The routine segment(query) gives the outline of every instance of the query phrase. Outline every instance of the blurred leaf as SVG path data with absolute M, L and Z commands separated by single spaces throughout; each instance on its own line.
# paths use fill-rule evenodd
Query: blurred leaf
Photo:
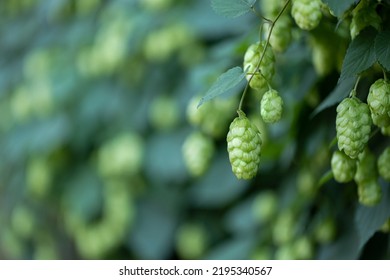
M 312 118 L 325 109 L 335 104 L 340 102 L 342 100 L 347 96 L 348 96 L 352 89 L 356 81 L 356 77 L 350 77 L 338 83 L 337 85 L 331 93 L 322 101 L 320 105 L 316 107 L 316 108 L 311 115 Z
M 224 16 L 233 18 L 236 17 L 240 16 L 250 11 L 256 0 L 211 0 L 211 5 L 216 12 L 217 13 Z
M 98 214 L 99 214 L 103 204 L 103 198 L 102 185 L 96 173 L 90 168 L 86 167 L 83 167 L 77 170 L 65 188 L 65 192 L 62 198 L 63 200 L 63 205 L 67 215 L 70 214 L 81 219 L 86 222 L 89 222 L 97 218 Z
M 178 199 L 167 193 L 156 196 L 140 201 L 140 202 L 137 208 L 137 215 L 136 220 L 133 226 L 133 230 L 129 238 L 129 243 L 128 243 L 140 259 L 165 259 L 170 258 L 170 254 L 172 253 L 174 244 L 174 232 L 178 223 L 178 209 L 174 207 L 174 201 Z
M 352 41 L 347 50 L 343 63 L 340 77 L 339 82 L 341 82 L 347 78 L 355 76 L 359 74 L 370 67 L 376 62 L 375 49 L 375 39 L 377 32 L 374 28 L 370 27 L 365 29 Z
M 185 139 L 186 133 L 182 131 L 166 134 L 156 134 L 151 137 L 148 142 L 147 145 L 145 164 L 145 171 L 150 179 L 151 181 L 160 182 L 176 182 L 184 180 L 186 176 L 186 171 L 184 162 L 181 151 L 181 146 Z
M 189 190 L 189 201 L 197 206 L 204 207 L 221 207 L 227 204 L 236 198 L 247 189 L 248 182 L 243 180 L 238 180 L 232 172 L 229 160 L 226 152 L 224 151 L 217 154 L 216 155 L 212 164 L 206 174 L 193 184 Z
M 239 236 L 231 240 L 226 241 L 220 245 L 216 246 L 216 248 L 212 248 L 210 253 L 206 257 L 206 259 L 211 260 L 245 260 L 249 259 L 254 247 L 255 247 L 257 240 L 256 234 L 252 235 L 247 235 Z
M 388 71 L 390 71 L 390 43 L 389 45 L 390 39 L 390 30 L 386 30 L 384 31 L 379 33 L 375 40 L 375 49 L 376 57 L 379 63 Z
M 345 11 L 349 9 L 353 4 L 359 2 L 359 0 L 342 0 L 344 1 L 336 0 L 324 0 L 324 1 L 329 7 L 332 12 L 338 17 L 342 16 Z
M 358 248 L 361 249 L 364 245 L 371 237 L 384 223 L 390 216 L 390 200 L 389 183 L 382 183 L 382 199 L 380 204 L 376 206 L 372 207 L 367 207 L 360 205 L 357 209 L 355 216 L 355 220 L 356 226 L 358 230 L 359 242 Z
M 225 223 L 225 227 L 234 233 L 243 233 L 248 232 L 253 230 L 257 228 L 257 223 L 254 214 L 254 207 L 253 205 L 254 201 L 254 197 L 250 197 L 250 198 L 243 201 L 229 211 L 224 218 Z
M 230 69 L 226 72 L 222 74 L 206 93 L 206 94 L 199 102 L 198 107 L 200 107 L 203 103 L 212 99 L 224 93 L 238 85 L 245 77 L 245 73 L 243 72 L 241 67 L 235 67 Z

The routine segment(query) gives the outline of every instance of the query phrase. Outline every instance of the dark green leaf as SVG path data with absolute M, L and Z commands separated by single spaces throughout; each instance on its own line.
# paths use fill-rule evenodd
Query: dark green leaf
M 356 211 L 355 220 L 356 226 L 358 230 L 359 242 L 359 249 L 361 249 L 364 245 L 371 237 L 384 223 L 390 216 L 390 199 L 389 184 L 382 184 L 382 199 L 380 204 L 374 207 L 367 207 L 360 205 Z
M 224 151 L 216 155 L 212 165 L 204 176 L 195 182 L 189 190 L 189 202 L 199 207 L 221 207 L 231 202 L 247 190 L 247 181 L 237 179 L 232 172 L 230 163 L 226 152 Z
M 390 71 L 390 30 L 386 30 L 380 33 L 379 33 L 375 40 L 375 50 L 376 58 L 381 65 L 388 71 Z
M 353 87 L 355 83 L 356 79 L 355 77 L 350 77 L 340 82 L 334 89 L 325 99 L 313 112 L 310 117 L 313 117 L 325 109 L 339 102 L 343 99 L 349 94 Z
M 244 14 L 250 11 L 256 0 L 211 0 L 211 5 L 214 10 L 219 14 L 228 17 L 234 18 Z
M 359 74 L 370 67 L 376 62 L 375 49 L 375 38 L 377 33 L 374 28 L 368 28 L 363 31 L 353 40 L 349 46 L 345 57 L 343 62 L 342 69 L 339 81 L 340 82 L 347 78 L 355 76 Z
M 236 67 L 229 69 L 227 72 L 223 73 L 211 87 L 207 92 L 205 96 L 201 98 L 200 103 L 199 101 L 198 107 L 200 107 L 203 103 L 212 99 L 224 93 L 238 85 L 244 78 L 245 77 L 245 73 L 243 71 L 241 67 Z
M 255 235 L 246 236 L 242 236 L 225 242 L 214 249 L 212 249 L 211 253 L 205 259 L 220 260 L 230 260 L 235 259 L 242 260 L 249 259 L 254 246 L 255 246 L 257 239 L 256 233 Z
M 324 1 L 329 7 L 333 14 L 338 17 L 342 16 L 344 12 L 350 8 L 353 4 L 359 2 L 358 0 L 342 0 L 344 1 L 336 0 L 324 0 Z

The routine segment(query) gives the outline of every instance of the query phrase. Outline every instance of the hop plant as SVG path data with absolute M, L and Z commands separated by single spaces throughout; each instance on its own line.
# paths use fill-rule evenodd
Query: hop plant
M 200 176 L 206 171 L 209 165 L 214 153 L 214 143 L 211 139 L 200 132 L 196 131 L 190 134 L 186 139 L 182 147 L 183 157 L 187 168 L 190 174 L 195 177 Z
M 352 181 L 356 172 L 356 161 L 347 156 L 342 152 L 338 151 L 335 151 L 332 156 L 331 161 L 331 167 L 334 177 L 334 178 L 337 182 L 344 183 Z
M 267 88 L 268 84 L 271 80 L 275 72 L 275 57 L 271 46 L 268 46 L 264 54 L 263 60 L 259 66 L 259 63 L 263 53 L 266 46 L 266 42 L 262 40 L 262 42 L 250 45 L 246 51 L 243 64 L 244 70 L 247 72 L 246 79 L 251 82 L 249 84 L 251 88 L 261 91 Z
M 372 1 L 362 0 L 354 9 L 352 12 L 352 18 L 350 26 L 350 30 L 351 38 L 353 39 L 359 34 L 361 30 L 368 26 L 372 26 L 378 30 L 379 30 L 381 23 L 381 17 L 377 14 L 376 9 L 377 3 Z
M 364 149 L 369 139 L 372 121 L 370 115 L 370 111 L 367 104 L 363 103 L 357 97 L 347 97 L 337 107 L 336 126 L 338 145 L 339 150 L 342 151 L 351 158 L 356 158 Z
M 291 13 L 296 23 L 301 29 L 306 30 L 311 30 L 317 27 L 322 17 L 322 13 L 321 8 L 322 3 L 321 0 L 294 0 L 292 3 Z
M 283 107 L 283 101 L 276 90 L 272 89 L 269 89 L 263 96 L 261 102 L 261 106 L 260 110 L 262 118 L 263 118 L 264 122 L 269 123 L 274 123 L 280 120 L 282 115 Z
M 232 169 L 233 172 L 238 179 L 251 179 L 256 175 L 260 161 L 260 157 L 262 141 L 258 129 L 253 125 L 242 111 L 238 111 L 239 116 L 234 119 L 230 126 L 227 136 L 227 148 Z
M 389 146 L 382 152 L 378 158 L 377 164 L 379 175 L 385 180 L 390 182 L 390 146 Z
M 370 86 L 369 93 L 367 97 L 367 102 L 369 106 L 371 112 L 371 116 L 374 124 L 380 127 L 385 127 L 390 126 L 390 118 L 389 114 L 390 110 L 390 83 L 383 79 L 379 79 Z

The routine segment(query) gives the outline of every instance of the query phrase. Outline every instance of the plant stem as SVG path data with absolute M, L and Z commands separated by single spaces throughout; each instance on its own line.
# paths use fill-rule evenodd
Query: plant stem
M 265 46 L 258 63 L 256 66 L 254 73 L 250 76 L 249 80 L 248 80 L 242 95 L 240 101 L 238 109 L 240 112 L 242 109 L 243 101 L 244 101 L 246 94 L 249 88 L 249 85 L 256 72 L 258 72 L 261 64 L 263 60 L 267 49 L 269 45 L 270 38 L 273 31 L 274 26 L 287 7 L 291 0 L 287 0 L 283 7 L 279 12 L 274 21 L 271 21 L 267 19 L 262 16 L 263 20 L 264 20 L 270 23 L 270 29 L 267 38 Z M 253 7 L 251 9 L 255 11 Z

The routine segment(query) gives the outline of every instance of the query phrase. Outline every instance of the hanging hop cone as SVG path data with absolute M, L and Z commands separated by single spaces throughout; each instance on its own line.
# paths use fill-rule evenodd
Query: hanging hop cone
M 232 169 L 233 172 L 238 179 L 251 179 L 256 175 L 260 161 L 260 157 L 262 141 L 258 129 L 253 125 L 242 111 L 239 111 L 239 117 L 236 117 L 231 124 L 227 136 L 227 148 Z
M 339 150 L 342 151 L 351 158 L 356 158 L 364 149 L 368 141 L 370 136 L 372 120 L 370 116 L 370 111 L 367 104 L 363 103 L 357 97 L 347 97 L 337 106 L 336 127 L 338 146 Z

